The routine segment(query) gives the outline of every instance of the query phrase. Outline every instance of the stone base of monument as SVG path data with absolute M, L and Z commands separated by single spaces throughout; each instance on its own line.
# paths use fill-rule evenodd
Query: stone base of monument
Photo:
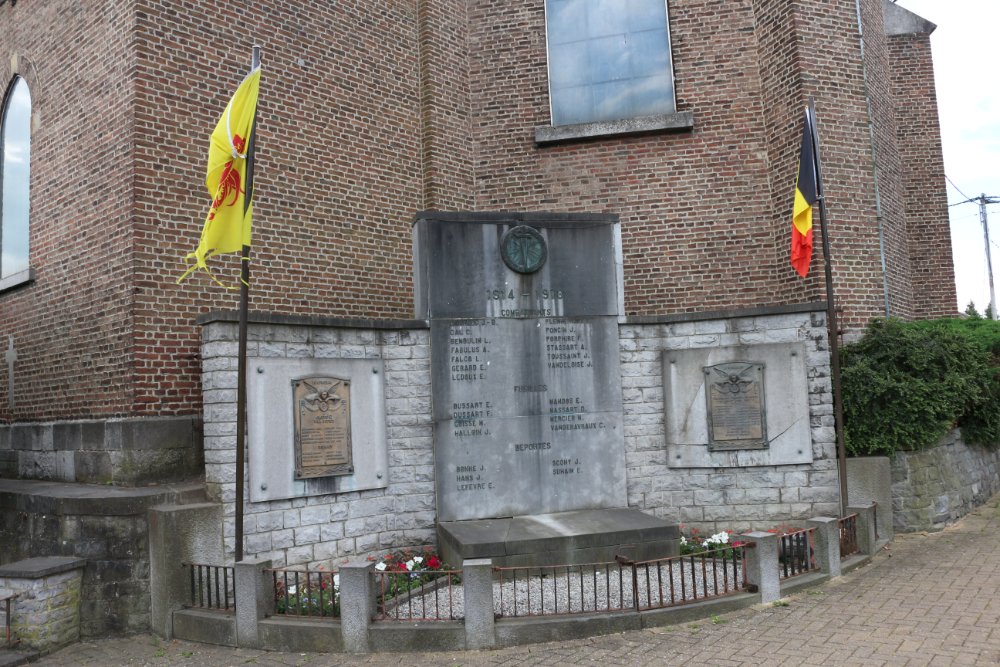
M 458 568 L 465 559 L 490 558 L 495 566 L 510 567 L 600 563 L 614 561 L 618 555 L 636 561 L 676 556 L 679 549 L 679 531 L 676 525 L 638 511 L 624 508 L 575 511 L 504 518 L 441 522 L 437 529 L 440 552 L 445 561 Z

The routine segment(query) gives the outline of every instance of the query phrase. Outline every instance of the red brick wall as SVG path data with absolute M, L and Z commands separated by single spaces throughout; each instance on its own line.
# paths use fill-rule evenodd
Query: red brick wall
M 134 17 L 128 0 L 89 3 L 44 0 L 0 5 L 0 89 L 5 89 L 14 74 L 22 75 L 29 85 L 33 103 L 30 246 L 30 261 L 36 272 L 35 282 L 0 295 L 0 333 L 6 350 L 8 335 L 13 335 L 18 355 L 15 374 L 16 410 L 9 410 L 6 363 L 0 384 L 0 421 L 129 414 L 132 406 L 131 350 L 134 255 L 132 251 L 133 103 Z
M 929 34 L 896 35 L 888 39 L 893 72 L 892 87 L 895 104 L 894 113 L 898 120 L 897 135 L 901 153 L 902 172 L 901 185 L 904 194 L 911 263 L 915 317 L 931 317 L 955 314 L 958 309 L 948 214 L 945 176 Z
M 890 83 L 891 66 L 889 57 L 882 4 L 882 0 L 862 0 L 860 4 L 863 22 L 864 50 L 871 124 L 871 165 L 876 174 L 881 217 L 880 221 L 885 264 L 883 294 L 883 302 L 888 298 L 888 314 L 883 306 L 880 314 L 907 317 L 913 316 L 911 273 L 907 233 L 900 181 L 901 168 L 896 138 L 896 121 Z
M 165 1 L 139 3 L 137 158 L 140 165 L 136 179 L 136 412 L 159 414 L 200 409 L 197 314 L 211 309 L 236 308 L 239 299 L 201 274 L 176 287 L 183 254 L 195 247 L 209 199 L 202 184 L 208 134 L 249 64 L 252 41 L 263 45 L 262 97 L 259 104 L 251 300 L 252 310 L 332 316 L 403 317 L 412 316 L 410 220 L 422 206 L 419 75 L 415 2 L 369 1 L 326 3 L 255 2 L 253 7 Z M 216 263 L 219 277 L 233 285 L 238 263 L 232 259 Z
M 332 316 L 409 317 L 412 309 L 410 220 L 419 209 L 612 212 L 621 215 L 628 314 L 658 314 L 810 301 L 824 296 L 819 231 L 812 273 L 801 281 L 788 264 L 790 214 L 803 107 L 810 95 L 817 99 L 837 288 L 847 327 L 857 329 L 883 310 L 883 282 L 875 208 L 873 158 L 854 0 L 670 0 L 678 110 L 693 112 L 696 127 L 690 132 L 591 141 L 538 148 L 533 129 L 548 122 L 544 4 L 495 0 L 350 0 L 331 4 L 281 1 L 212 5 L 191 0 L 119 0 L 103 3 L 37 0 L 0 7 L 0 53 L 22 53 L 40 124 L 34 138 L 32 264 L 39 270 L 36 284 L 0 296 L 0 333 L 14 332 L 18 351 L 18 410 L 11 414 L 0 382 L 0 418 L 20 420 L 119 415 L 168 415 L 200 412 L 199 312 L 236 306 L 238 297 L 199 274 L 177 287 L 183 255 L 195 247 L 209 199 L 202 184 L 208 134 L 249 63 L 252 42 L 264 45 L 251 299 L 252 310 Z M 882 192 L 893 304 L 904 315 L 934 310 L 911 300 L 906 252 L 923 253 L 914 280 L 928 293 L 948 284 L 932 303 L 945 303 L 950 283 L 943 191 L 930 204 L 916 195 L 925 172 L 908 166 L 905 195 L 890 184 L 924 147 L 916 144 L 901 160 L 893 139 L 908 132 L 903 115 L 884 98 L 899 41 L 886 46 L 874 0 L 863 0 L 871 81 L 882 97 L 872 105 Z M 937 136 L 932 97 L 917 89 L 916 124 Z M 234 285 L 238 262 L 232 257 L 215 262 L 218 277 Z M 924 76 L 890 82 L 901 95 Z M 6 57 L 0 63 L 4 83 L 12 74 Z
M 548 122 L 543 5 L 481 0 L 470 5 L 472 97 L 475 120 L 477 208 L 616 212 L 622 217 L 627 312 L 646 314 L 761 305 L 778 301 L 804 301 L 824 295 L 822 254 L 817 250 L 810 278 L 802 282 L 788 263 L 790 213 L 803 107 L 809 95 L 815 96 L 820 120 L 837 293 L 849 327 L 857 328 L 882 311 L 883 284 L 873 182 L 872 155 L 855 0 L 792 3 L 769 0 L 674 0 L 670 6 L 678 110 L 694 112 L 695 126 L 691 133 L 604 140 L 537 149 L 532 140 L 532 126 Z

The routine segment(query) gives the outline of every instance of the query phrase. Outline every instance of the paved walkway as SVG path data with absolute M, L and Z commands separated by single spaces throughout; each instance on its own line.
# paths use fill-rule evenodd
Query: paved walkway
M 77 644 L 36 663 L 48 667 L 138 665 L 202 666 L 437 665 L 452 667 L 478 665 L 565 665 L 575 667 L 587 665 L 860 665 L 1000 665 L 1000 495 L 956 525 L 938 533 L 901 536 L 870 565 L 834 581 L 787 599 L 787 606 L 746 609 L 700 622 L 575 641 L 542 644 L 492 651 L 375 655 L 365 656 L 283 653 L 228 649 L 176 641 L 165 642 L 149 636 Z

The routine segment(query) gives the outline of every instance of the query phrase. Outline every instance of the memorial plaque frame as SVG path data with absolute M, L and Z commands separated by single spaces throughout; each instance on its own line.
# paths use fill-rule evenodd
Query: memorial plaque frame
M 702 367 L 705 377 L 706 412 L 708 421 L 709 451 L 723 451 L 745 449 L 768 449 L 766 406 L 764 380 L 764 363 L 756 361 L 734 361 Z
M 299 480 L 350 474 L 354 473 L 350 412 L 350 379 L 330 376 L 311 376 L 291 379 L 294 411 L 293 418 L 295 465 L 295 479 Z

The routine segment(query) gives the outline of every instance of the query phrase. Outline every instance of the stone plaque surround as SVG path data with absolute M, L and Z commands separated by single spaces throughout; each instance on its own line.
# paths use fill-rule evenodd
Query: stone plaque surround
M 591 562 L 611 559 L 617 553 L 669 555 L 676 547 L 677 527 L 627 508 L 618 326 L 621 300 L 620 255 L 616 219 L 612 216 L 552 214 L 427 214 L 419 215 L 414 225 L 416 317 L 430 319 L 436 491 L 440 546 L 446 558 L 492 557 L 497 564 Z M 523 275 L 506 266 L 499 249 L 505 233 L 521 224 L 532 227 L 545 239 L 547 259 L 538 271 Z
M 796 342 L 665 351 L 662 356 L 668 466 L 678 468 L 721 468 L 805 464 L 813 461 L 806 351 L 804 344 Z M 710 417 L 706 392 L 709 385 L 705 369 L 717 366 L 727 367 L 731 365 L 760 367 L 759 390 L 763 399 L 765 447 L 753 443 L 743 448 L 737 445 L 713 451 Z
M 248 429 L 249 499 L 254 502 L 381 488 L 388 486 L 388 452 L 386 436 L 384 369 L 381 359 L 249 358 L 248 363 Z M 350 383 L 350 408 L 349 420 L 353 470 L 339 471 L 334 475 L 296 480 L 295 415 L 292 381 L 316 376 L 339 378 Z

